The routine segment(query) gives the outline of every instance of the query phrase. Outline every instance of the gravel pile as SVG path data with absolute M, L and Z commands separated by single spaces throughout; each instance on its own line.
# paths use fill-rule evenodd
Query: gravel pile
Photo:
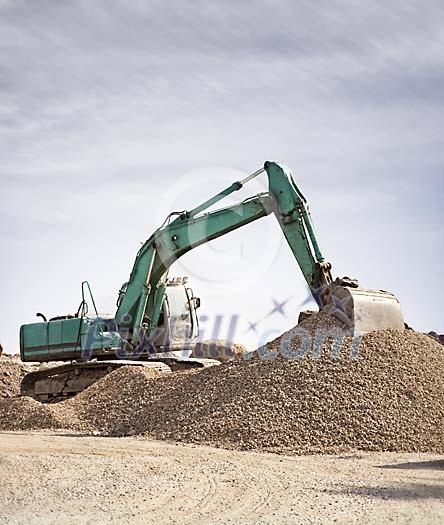
M 432 331 L 430 332 L 429 331 L 427 335 L 428 335 L 441 344 L 444 345 L 444 334 L 437 334 L 436 332 Z
M 58 420 L 57 415 L 57 411 L 54 411 L 50 405 L 43 404 L 29 397 L 20 397 L 10 400 L 0 400 L 0 430 L 20 430 L 39 429 L 62 428 L 62 424 Z
M 191 355 L 192 358 L 206 358 L 215 359 L 221 362 L 225 362 L 242 357 L 247 351 L 246 346 L 226 340 L 207 340 L 205 341 L 196 343 L 195 347 Z
M 4 398 L 8 398 L 19 395 L 20 391 L 20 384 L 22 379 L 26 372 L 24 366 L 18 358 L 8 356 L 4 355 L 0 355 L 0 399 Z
M 428 336 L 411 331 L 382 331 L 364 335 L 359 347 L 351 338 L 345 338 L 339 346 L 338 339 L 330 338 L 321 346 L 318 335 L 329 328 L 333 336 L 341 333 L 341 324 L 329 316 L 317 315 L 308 317 L 292 331 L 270 343 L 249 359 L 241 359 L 212 368 L 158 376 L 140 367 L 124 367 L 112 373 L 73 399 L 54 405 L 43 406 L 27 400 L 0 405 L 0 428 L 46 428 L 53 426 L 117 436 L 142 434 L 154 438 L 198 443 L 246 450 L 257 449 L 277 452 L 320 453 L 354 450 L 444 452 L 444 348 Z M 31 407 L 34 416 L 23 415 Z

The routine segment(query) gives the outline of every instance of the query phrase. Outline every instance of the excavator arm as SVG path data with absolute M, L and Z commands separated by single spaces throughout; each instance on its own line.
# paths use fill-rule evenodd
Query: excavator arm
M 319 306 L 322 306 L 320 290 L 331 282 L 330 264 L 325 262 L 316 239 L 306 200 L 298 189 L 289 169 L 274 162 L 266 162 L 263 169 L 259 170 L 242 181 L 238 181 L 191 211 L 179 213 L 175 219 L 159 228 L 144 244 L 138 252 L 129 280 L 121 291 L 118 308 L 115 318 L 118 325 L 132 333 L 131 341 L 134 345 L 137 341 L 138 333 L 144 319 L 149 318 L 148 332 L 156 328 L 160 314 L 165 291 L 165 277 L 171 265 L 180 257 L 192 249 L 237 229 L 274 212 L 286 239 Z M 232 193 L 242 188 L 244 184 L 264 171 L 268 174 L 269 192 L 251 197 L 236 205 L 204 213 L 210 207 Z

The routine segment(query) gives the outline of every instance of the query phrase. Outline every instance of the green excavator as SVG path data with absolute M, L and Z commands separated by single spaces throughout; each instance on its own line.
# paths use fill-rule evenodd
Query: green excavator
M 64 361 L 64 364 L 29 373 L 22 381 L 22 394 L 44 401 L 55 401 L 78 393 L 114 369 L 124 365 L 149 366 L 163 373 L 188 368 L 210 366 L 219 363 L 211 359 L 191 358 L 198 332 L 197 310 L 201 300 L 195 297 L 185 278 L 168 279 L 168 271 L 176 260 L 190 250 L 268 215 L 274 214 L 319 308 L 343 321 L 351 335 L 382 329 L 404 329 L 404 322 L 399 302 L 393 294 L 380 290 L 361 289 L 356 280 L 348 278 L 333 278 L 330 263 L 326 262 L 318 244 L 306 200 L 298 188 L 289 169 L 283 165 L 267 161 L 262 168 L 242 180 L 238 181 L 190 211 L 173 212 L 142 246 L 137 254 L 129 279 L 120 289 L 117 302 L 117 310 L 113 318 L 99 317 L 88 283 L 82 283 L 82 300 L 76 314 L 57 317 L 48 320 L 40 312 L 41 322 L 23 325 L 20 329 L 20 358 L 26 362 L 45 362 Z M 269 191 L 251 197 L 238 204 L 213 211 L 207 210 L 265 171 L 268 178 Z M 88 294 L 94 310 L 93 314 L 88 313 Z

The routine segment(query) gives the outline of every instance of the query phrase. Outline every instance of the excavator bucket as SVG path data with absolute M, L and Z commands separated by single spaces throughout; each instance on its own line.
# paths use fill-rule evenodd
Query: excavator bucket
M 368 332 L 387 329 L 403 330 L 405 326 L 400 304 L 397 298 L 391 293 L 381 290 L 371 290 L 358 287 L 346 286 L 335 282 L 327 286 L 322 296 L 323 306 L 322 310 L 331 315 L 335 316 L 346 324 L 352 335 L 356 335 Z

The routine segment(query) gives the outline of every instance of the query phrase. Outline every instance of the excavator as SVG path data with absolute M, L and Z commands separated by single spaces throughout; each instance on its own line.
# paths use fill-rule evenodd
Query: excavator
M 320 310 L 339 318 L 345 325 L 349 334 L 354 335 L 381 329 L 404 329 L 404 321 L 399 302 L 393 294 L 382 290 L 369 290 L 360 287 L 358 281 L 347 277 L 333 279 L 330 263 L 325 260 L 318 244 L 306 199 L 297 186 L 290 170 L 282 164 L 267 161 L 262 168 L 243 179 L 234 183 L 190 211 L 172 212 L 161 226 L 144 243 L 138 252 L 128 281 L 121 288 L 118 294 L 116 314 L 111 318 L 99 316 L 88 282 L 82 283 L 82 299 L 76 314 L 47 319 L 39 312 L 40 322 L 20 326 L 20 355 L 24 362 L 44 362 L 65 361 L 60 365 L 41 369 L 26 375 L 22 382 L 21 393 L 45 402 L 57 401 L 76 394 L 113 370 L 124 365 L 145 366 L 164 372 L 216 365 L 219 361 L 191 357 L 198 332 L 198 318 L 195 310 L 200 306 L 200 299 L 195 297 L 185 278 L 168 278 L 168 272 L 172 264 L 190 250 L 269 215 L 274 215 Z M 237 204 L 209 211 L 211 207 L 238 190 L 264 172 L 268 178 L 268 191 L 250 197 Z M 94 309 L 94 314 L 89 314 L 88 295 Z

